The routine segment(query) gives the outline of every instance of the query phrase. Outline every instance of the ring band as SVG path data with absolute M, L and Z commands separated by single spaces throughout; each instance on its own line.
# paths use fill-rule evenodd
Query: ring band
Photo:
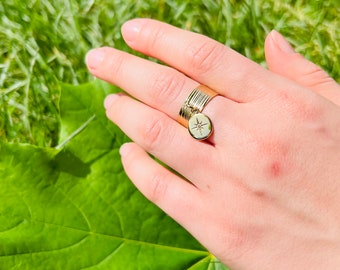
M 199 85 L 190 93 L 184 102 L 181 108 L 179 113 L 178 122 L 185 127 L 187 127 L 189 132 L 192 137 L 198 140 L 204 140 L 208 138 L 212 134 L 213 130 L 212 122 L 209 117 L 202 113 L 203 110 L 210 100 L 218 94 L 213 90 L 208 87 L 203 85 Z

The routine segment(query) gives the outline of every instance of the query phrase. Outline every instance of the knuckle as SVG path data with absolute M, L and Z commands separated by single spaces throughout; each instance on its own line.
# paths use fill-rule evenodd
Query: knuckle
M 237 208 L 242 214 L 234 216 L 235 207 L 230 213 L 230 217 L 217 217 L 217 220 L 213 219 L 217 225 L 216 229 L 219 233 L 220 237 L 220 244 L 225 248 L 219 251 L 223 253 L 219 255 L 225 256 L 232 253 L 235 260 L 239 260 L 248 253 L 255 249 L 263 236 L 265 229 L 258 221 L 263 219 L 263 211 L 265 210 L 264 203 L 257 200 L 250 200 L 248 196 L 240 198 Z M 254 211 L 254 204 L 256 207 L 257 211 Z
M 294 93 L 294 95 L 285 91 L 278 91 L 277 94 L 280 101 L 282 107 L 287 113 L 290 117 L 296 120 L 301 120 L 311 122 L 319 121 L 323 114 L 323 108 L 322 104 L 323 104 L 317 95 L 305 95 L 301 93 L 299 94 Z
M 143 36 L 147 37 L 148 43 L 147 41 L 145 50 L 147 54 L 151 54 L 159 49 L 159 44 L 165 34 L 165 31 L 160 27 L 149 27 L 145 25 L 142 29 L 143 33 L 142 31 Z
M 306 67 L 305 74 L 304 73 L 301 77 L 302 82 L 304 82 L 307 86 L 308 87 L 313 87 L 331 82 L 332 80 L 328 74 L 322 69 L 318 66 L 310 62 L 309 61 L 309 66 Z
M 218 63 L 220 58 L 223 53 L 223 46 L 217 42 L 213 42 L 210 40 L 203 42 L 192 42 L 188 47 L 186 51 L 187 60 L 190 65 L 193 69 L 195 73 L 201 74 L 205 73 L 211 69 Z
M 110 71 L 110 78 L 107 79 L 118 77 L 122 70 L 123 70 L 123 66 L 126 61 L 126 59 L 125 55 L 121 53 L 115 54 L 113 56 L 112 52 L 111 54 L 107 54 L 107 55 L 104 61 L 106 61 L 105 69 Z
M 156 172 L 152 177 L 149 183 L 150 184 L 149 188 L 149 192 L 147 195 L 149 199 L 153 202 L 157 203 L 158 202 L 163 198 L 164 198 L 167 192 L 167 187 L 168 187 L 166 179 L 166 175 L 165 177 L 164 173 Z
M 161 71 L 155 74 L 155 79 L 151 87 L 152 91 L 152 95 L 151 97 L 155 103 L 162 106 L 166 105 L 168 106 L 172 104 L 177 98 L 180 92 L 184 85 L 184 79 L 179 76 L 173 71 L 171 70 L 167 72 Z
M 218 252 L 220 252 L 220 254 L 215 254 L 224 257 L 228 255 L 229 254 L 233 254 L 235 260 L 236 259 L 240 259 L 249 248 L 248 246 L 251 245 L 249 237 L 248 238 L 249 232 L 241 225 L 230 225 L 230 222 L 227 222 L 227 224 L 223 224 L 224 226 L 219 230 L 221 230 L 220 237 L 221 245 L 225 248 Z
M 155 149 L 157 149 L 161 142 L 160 141 L 164 139 L 162 134 L 166 134 L 166 126 L 163 119 L 162 118 L 158 116 L 154 116 L 154 117 L 150 119 L 142 129 L 143 135 L 142 133 L 144 143 L 146 148 L 149 152 L 154 152 Z

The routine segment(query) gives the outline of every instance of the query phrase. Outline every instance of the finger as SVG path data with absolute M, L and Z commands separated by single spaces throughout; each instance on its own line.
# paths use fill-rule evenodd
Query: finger
M 250 101 L 265 94 L 264 87 L 258 86 L 259 82 L 265 82 L 269 71 L 227 47 L 211 39 L 201 35 L 176 28 L 167 24 L 148 19 L 135 19 L 124 24 L 122 30 L 123 36 L 128 45 L 134 49 L 161 60 L 199 82 L 205 84 L 231 99 L 240 102 L 245 102 Z
M 177 119 L 180 108 L 191 90 L 193 90 L 199 83 L 185 76 L 181 73 L 171 68 L 154 63 L 149 61 L 112 48 L 100 48 L 89 52 L 86 59 L 89 69 L 93 75 L 123 89 L 131 95 L 150 106 L 166 113 L 174 119 Z
M 91 72 L 96 76 L 111 83 L 120 87 L 136 98 L 149 106 L 165 113 L 175 120 L 177 119 L 180 109 L 189 93 L 196 87 L 198 83 L 179 72 L 171 68 L 157 64 L 111 48 L 100 48 L 89 52 L 86 59 L 88 65 Z M 219 122 L 227 121 L 221 117 L 221 110 L 231 118 L 236 108 L 237 104 L 231 100 L 219 97 L 215 97 L 204 110 L 204 113 L 208 115 L 214 122 L 218 131 Z M 217 136 L 211 136 L 208 140 L 215 145 Z M 221 125 L 226 125 L 226 123 L 221 123 Z M 217 131 L 215 135 L 220 134 Z
M 201 210 L 203 206 L 201 204 L 202 200 L 200 191 L 188 182 L 173 174 L 149 157 L 145 151 L 135 143 L 129 143 L 123 145 L 120 150 L 123 165 L 126 173 L 135 185 L 147 198 L 158 206 L 184 227 L 193 229 L 193 224 L 199 223 Z
M 145 105 L 125 95 L 110 95 L 105 102 L 108 117 L 122 129 L 130 138 L 141 146 L 148 152 L 155 156 L 198 186 L 204 183 L 206 178 L 209 177 L 208 172 L 215 167 L 214 157 L 215 159 L 214 148 L 212 145 L 197 141 L 191 138 L 187 130 L 164 114 Z
M 314 91 L 325 97 L 336 104 L 340 105 L 340 86 L 323 70 L 318 66 L 304 58 L 300 54 L 296 53 L 289 43 L 277 31 L 273 30 L 266 38 L 265 47 L 266 58 L 269 69 L 274 72 L 298 83 L 301 85 Z

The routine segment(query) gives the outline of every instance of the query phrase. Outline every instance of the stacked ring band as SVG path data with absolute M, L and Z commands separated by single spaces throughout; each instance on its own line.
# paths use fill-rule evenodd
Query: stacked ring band
M 199 85 L 189 94 L 181 108 L 179 113 L 178 122 L 184 126 L 187 127 L 189 132 L 192 137 L 198 140 L 204 140 L 208 138 L 213 132 L 213 126 L 211 121 L 209 117 L 202 113 L 203 110 L 210 100 L 218 94 L 214 91 L 208 87 L 203 85 Z

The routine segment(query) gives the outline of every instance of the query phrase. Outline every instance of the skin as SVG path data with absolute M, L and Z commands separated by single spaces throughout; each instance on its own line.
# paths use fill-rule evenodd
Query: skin
M 95 76 L 120 87 L 128 93 L 108 96 L 105 102 L 108 117 L 122 129 L 134 142 L 123 145 L 120 151 L 126 173 L 141 192 L 183 226 L 213 254 L 233 269 L 336 269 L 340 263 L 340 86 L 321 69 L 298 54 L 278 32 L 272 31 L 266 39 L 265 48 L 268 70 L 262 67 L 227 47 L 204 36 L 179 29 L 161 22 L 148 19 L 135 19 L 123 24 L 122 33 L 127 44 L 135 50 L 160 60 L 168 66 L 162 65 L 107 47 L 90 50 L 86 59 L 89 70 Z M 193 140 L 185 128 L 176 121 L 179 110 L 189 93 L 199 84 L 207 85 L 219 93 L 204 110 L 214 124 L 214 134 L 204 142 Z M 157 157 L 184 177 L 187 181 L 169 171 L 150 158 L 148 153 Z

